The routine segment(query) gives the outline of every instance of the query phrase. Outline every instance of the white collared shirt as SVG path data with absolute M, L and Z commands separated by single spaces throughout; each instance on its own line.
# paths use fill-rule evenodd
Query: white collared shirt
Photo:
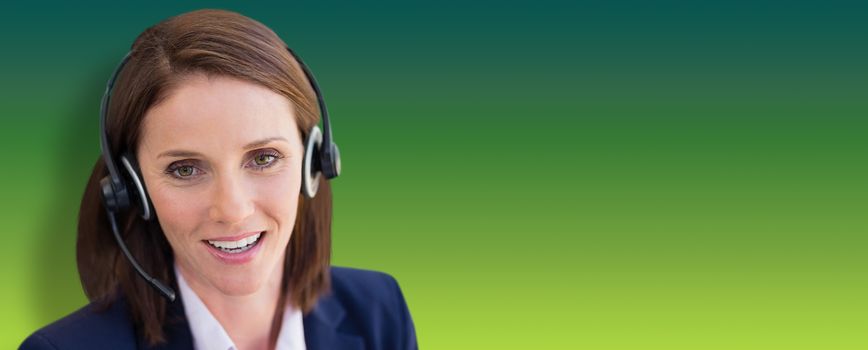
M 176 265 L 175 270 L 186 316 L 192 334 L 195 350 L 237 350 L 236 346 L 222 326 L 204 304 L 199 297 L 189 286 Z M 306 350 L 303 327 L 303 319 L 301 311 L 288 303 L 283 315 L 281 328 L 279 333 L 275 350 Z

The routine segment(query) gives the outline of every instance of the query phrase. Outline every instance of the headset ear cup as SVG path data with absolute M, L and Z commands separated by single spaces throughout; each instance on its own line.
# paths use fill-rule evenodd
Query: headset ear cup
M 322 174 L 329 180 L 338 176 L 340 171 L 340 155 L 336 144 L 332 143 L 325 145 L 321 145 L 320 148 L 321 151 L 319 155 Z
M 143 179 L 140 175 L 137 161 L 133 155 L 129 153 L 125 153 L 120 159 L 122 165 L 133 185 L 133 190 L 134 196 L 140 201 L 141 207 L 141 217 L 146 221 L 151 220 L 154 216 L 153 208 L 147 195 Z
M 100 180 L 101 196 L 104 205 L 110 212 L 117 213 L 129 206 L 129 199 L 125 188 L 121 184 L 120 188 L 116 188 L 112 179 L 111 175 L 107 175 Z
M 341 167 L 341 162 L 339 149 L 336 143 L 331 143 L 330 147 L 331 149 L 331 157 L 329 160 L 329 168 L 330 170 L 328 175 L 327 173 L 327 178 L 330 179 L 334 178 L 340 175 Z
M 308 137 L 305 144 L 305 154 L 302 166 L 302 190 L 308 198 L 314 198 L 318 189 L 320 178 L 322 174 L 320 170 L 320 161 L 319 156 L 322 143 L 322 132 L 318 126 L 314 126 L 309 133 Z

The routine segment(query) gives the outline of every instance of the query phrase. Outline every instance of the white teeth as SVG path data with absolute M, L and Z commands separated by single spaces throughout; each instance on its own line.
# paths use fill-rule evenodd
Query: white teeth
M 239 253 L 247 250 L 253 246 L 253 244 L 257 242 L 260 237 L 262 233 L 257 233 L 257 234 L 235 241 L 224 241 L 208 240 L 208 243 L 215 247 L 227 252 L 235 253 Z

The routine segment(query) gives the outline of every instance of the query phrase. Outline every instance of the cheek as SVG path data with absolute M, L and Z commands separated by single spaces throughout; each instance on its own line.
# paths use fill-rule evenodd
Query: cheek
M 301 181 L 300 175 L 294 172 L 286 172 L 277 176 L 270 178 L 262 183 L 262 187 L 258 190 L 258 205 L 267 215 L 273 217 L 276 221 L 283 226 L 289 225 L 290 227 L 294 224 L 298 202 Z
M 193 219 L 198 217 L 197 213 L 202 211 L 203 202 L 194 200 L 184 200 L 191 198 L 197 198 L 197 195 L 177 188 L 167 187 L 157 188 L 153 191 L 149 191 L 150 198 L 152 202 L 160 224 L 169 241 L 174 244 L 184 233 L 193 231 L 197 220 Z

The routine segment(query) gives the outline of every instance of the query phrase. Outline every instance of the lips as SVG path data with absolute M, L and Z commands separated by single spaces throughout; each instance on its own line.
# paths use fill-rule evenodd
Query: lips
M 229 241 L 225 240 L 208 240 L 207 242 L 211 245 L 226 252 L 233 253 L 239 253 L 245 251 L 250 248 L 257 243 L 262 234 L 263 233 L 256 233 L 256 234 L 245 237 L 238 240 Z
M 267 236 L 267 231 L 261 231 L 257 232 L 251 232 L 240 235 L 229 237 L 215 239 L 203 240 L 203 244 L 210 253 L 223 263 L 232 264 L 242 264 L 248 262 L 253 259 L 259 250 Z
M 263 230 L 258 231 L 249 231 L 235 235 L 230 236 L 214 237 L 203 240 L 204 241 L 237 241 L 243 238 L 247 238 L 248 237 L 266 232 Z

